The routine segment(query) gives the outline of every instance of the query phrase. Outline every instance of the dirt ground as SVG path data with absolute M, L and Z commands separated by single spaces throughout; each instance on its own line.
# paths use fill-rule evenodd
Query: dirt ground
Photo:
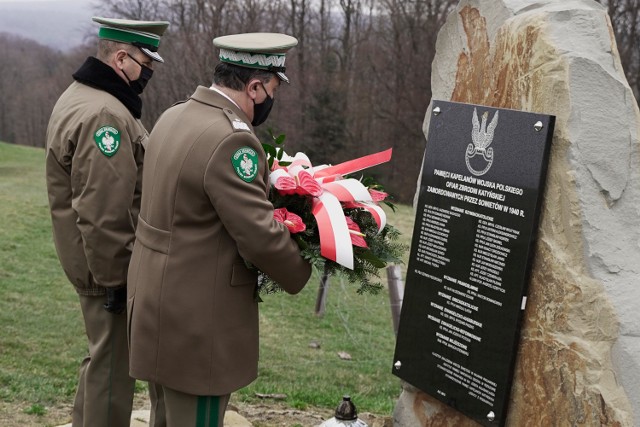
M 334 410 L 323 410 L 309 409 L 304 411 L 293 409 L 284 408 L 276 404 L 259 404 L 257 405 L 247 405 L 237 406 L 237 412 L 253 424 L 254 427 L 292 427 L 296 426 L 311 427 L 316 427 L 326 420 L 334 416 Z M 365 422 L 370 427 L 392 427 L 391 417 L 378 415 L 367 413 L 360 413 L 358 418 Z
M 265 402 L 255 404 L 231 403 L 229 408 L 236 411 L 256 427 L 315 427 L 334 415 L 332 410 L 311 408 L 303 411 L 289 408 L 275 401 L 265 400 Z M 25 412 L 28 408 L 5 402 L 0 402 L 0 427 L 52 427 L 65 424 L 70 422 L 71 404 L 57 407 L 47 407 L 44 415 L 33 415 Z M 391 427 L 392 423 L 390 417 L 366 413 L 360 413 L 358 417 L 367 423 L 369 427 Z M 145 397 L 136 395 L 133 409 L 141 409 L 148 408 L 148 402 Z
M 265 403 L 264 404 L 246 405 L 247 404 L 235 405 L 231 405 L 233 409 L 249 421 L 256 427 L 292 427 L 296 425 L 309 426 L 318 426 L 325 420 L 332 417 L 333 413 L 330 411 L 307 410 L 303 411 L 284 407 L 275 403 Z
M 70 422 L 71 406 L 47 407 L 44 415 L 37 415 L 27 414 L 28 407 L 5 402 L 0 402 L 0 426 L 7 427 L 33 427 L 54 426 Z

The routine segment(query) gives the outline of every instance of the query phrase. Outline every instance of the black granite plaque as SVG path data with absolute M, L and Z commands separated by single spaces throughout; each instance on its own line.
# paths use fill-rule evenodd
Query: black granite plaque
M 392 370 L 394 374 L 485 426 L 504 426 L 519 338 L 520 322 L 526 303 L 526 290 L 555 117 L 518 111 L 434 100 L 424 161 L 404 297 Z

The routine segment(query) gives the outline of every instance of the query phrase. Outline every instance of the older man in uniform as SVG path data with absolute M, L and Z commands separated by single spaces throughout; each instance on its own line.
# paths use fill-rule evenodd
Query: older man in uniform
M 155 62 L 164 62 L 157 52 L 161 37 L 169 24 L 165 21 L 137 21 L 94 17 L 100 25 L 97 57 L 89 57 L 73 75 L 74 81 L 61 96 L 54 107 L 47 130 L 46 174 L 55 245 L 63 269 L 79 295 L 89 347 L 89 354 L 81 364 L 79 382 L 73 409 L 73 427 L 129 426 L 132 407 L 135 381 L 129 375 L 126 321 L 126 297 L 127 273 L 134 240 L 140 201 L 143 157 L 148 134 L 140 121 L 142 102 L 139 96 L 152 74 Z
M 200 86 L 188 100 L 172 107 L 162 115 L 151 133 L 143 177 L 143 196 L 135 246 L 129 271 L 128 306 L 130 337 L 130 372 L 133 377 L 154 382 L 163 387 L 168 427 L 201 426 L 221 426 L 230 394 L 253 381 L 257 375 L 258 349 L 258 308 L 256 296 L 257 273 L 246 266 L 253 264 L 278 282 L 289 293 L 298 293 L 307 282 L 311 270 L 285 226 L 273 220 L 273 207 L 268 200 L 269 172 L 266 156 L 253 128 L 266 119 L 281 81 L 288 82 L 284 66 L 286 51 L 297 44 L 297 39 L 283 34 L 251 33 L 216 38 L 213 43 L 220 48 L 220 61 L 214 73 L 214 84 L 209 88 Z

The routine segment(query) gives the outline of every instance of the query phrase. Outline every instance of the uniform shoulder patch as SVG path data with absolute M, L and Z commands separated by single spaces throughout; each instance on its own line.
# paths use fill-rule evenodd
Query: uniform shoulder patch
M 108 157 L 114 156 L 120 147 L 120 143 L 121 137 L 119 130 L 115 127 L 106 125 L 101 127 L 95 131 L 94 135 L 94 139 L 101 153 Z
M 235 112 L 228 108 L 223 108 L 224 113 L 230 122 L 234 132 L 242 131 L 251 132 L 251 129 L 247 123 L 240 118 L 238 116 Z
M 248 124 L 238 118 L 234 118 L 232 122 L 232 125 L 235 130 L 243 130 L 250 131 Z
M 255 150 L 249 147 L 242 147 L 235 151 L 231 158 L 232 167 L 239 177 L 246 182 L 252 182 L 256 177 L 258 173 L 258 156 Z

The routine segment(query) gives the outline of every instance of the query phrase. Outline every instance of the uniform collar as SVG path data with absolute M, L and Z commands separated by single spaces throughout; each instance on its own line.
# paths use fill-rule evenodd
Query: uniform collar
M 117 98 L 131 113 L 137 119 L 141 119 L 142 104 L 142 100 L 124 80 L 108 65 L 94 57 L 88 57 L 81 67 L 73 74 L 73 78 L 77 81 L 81 83 L 107 92 Z
M 196 101 L 218 108 L 229 108 L 237 115 L 248 123 L 250 123 L 250 121 L 244 112 L 240 109 L 238 105 L 227 96 L 218 90 L 202 86 L 198 86 L 195 92 L 190 98 Z
M 236 105 L 236 107 L 240 108 L 238 104 L 230 97 L 226 94 L 220 90 L 213 86 L 211 86 L 210 89 L 222 95 L 226 98 L 228 99 Z

